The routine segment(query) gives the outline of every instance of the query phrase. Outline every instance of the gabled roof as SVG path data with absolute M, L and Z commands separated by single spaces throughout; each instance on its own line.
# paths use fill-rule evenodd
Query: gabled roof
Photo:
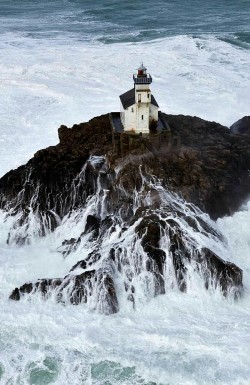
M 128 91 L 121 95 L 120 94 L 120 99 L 124 109 L 125 109 L 135 104 L 135 90 L 133 87 L 132 89 Z M 159 107 L 153 95 L 151 93 L 151 104 L 156 105 L 154 106 Z
M 121 95 L 120 94 L 120 99 L 124 109 L 125 109 L 134 104 L 135 104 L 135 90 L 133 87 L 132 89 L 128 91 Z

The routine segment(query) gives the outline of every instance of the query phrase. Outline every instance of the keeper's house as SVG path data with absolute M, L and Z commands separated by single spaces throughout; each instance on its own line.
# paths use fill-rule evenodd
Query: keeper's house
M 169 147 L 177 147 L 180 143 L 178 135 L 170 127 L 166 119 L 166 115 L 159 111 L 159 107 L 154 97 L 151 93 L 150 86 L 152 82 L 152 77 L 147 73 L 147 69 L 142 64 L 138 69 L 137 74 L 133 74 L 134 87 L 120 96 L 120 112 L 111 112 L 109 116 L 112 129 L 112 141 L 114 151 L 120 154 L 125 155 L 133 150 L 137 150 L 142 152 L 147 150 L 154 151 Z

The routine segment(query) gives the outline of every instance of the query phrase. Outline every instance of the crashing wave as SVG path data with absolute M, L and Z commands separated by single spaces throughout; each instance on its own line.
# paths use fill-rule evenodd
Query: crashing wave
M 52 298 L 59 302 L 77 304 L 84 303 L 101 313 L 108 314 L 117 312 L 125 301 L 135 308 L 138 302 L 142 302 L 172 290 L 189 293 L 193 285 L 203 283 L 203 289 L 216 290 L 227 296 L 238 297 L 242 291 L 242 271 L 235 265 L 220 258 L 216 253 L 217 244 L 223 241 L 222 237 L 211 220 L 194 205 L 186 202 L 167 188 L 157 177 L 150 174 L 143 162 L 139 165 L 128 159 L 127 163 L 114 169 L 109 166 L 107 159 L 103 156 L 90 156 L 81 171 L 68 188 L 68 200 L 61 200 L 59 195 L 53 198 L 53 207 L 48 198 L 48 206 L 46 212 L 42 212 L 38 198 L 40 185 L 32 186 L 33 192 L 28 208 L 23 209 L 22 202 L 28 184 L 30 190 L 29 178 L 17 199 L 9 203 L 7 216 L 12 216 L 13 223 L 7 242 L 26 243 L 35 242 L 36 238 L 53 233 L 54 237 L 62 237 L 67 227 L 73 224 L 78 230 L 78 236 L 63 240 L 58 250 L 66 258 L 73 253 L 77 256 L 78 261 L 65 278 L 43 279 L 33 283 L 27 283 L 13 291 L 10 298 L 17 300 L 35 294 L 47 299 Z M 128 180 L 132 181 L 129 186 Z

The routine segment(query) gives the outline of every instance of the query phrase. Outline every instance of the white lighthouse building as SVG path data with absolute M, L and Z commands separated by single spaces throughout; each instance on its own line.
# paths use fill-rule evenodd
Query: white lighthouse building
M 152 77 L 147 73 L 147 69 L 142 65 L 138 69 L 137 74 L 133 75 L 134 84 L 134 88 L 121 95 L 120 94 L 121 107 L 120 116 L 124 131 L 133 133 L 142 134 L 147 134 L 150 132 L 150 128 L 153 124 L 157 125 L 158 119 L 158 109 L 159 107 L 153 95 L 151 94 L 150 85 L 152 82 Z

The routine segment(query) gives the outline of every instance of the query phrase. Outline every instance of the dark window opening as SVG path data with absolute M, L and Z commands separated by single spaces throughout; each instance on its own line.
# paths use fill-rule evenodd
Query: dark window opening
M 132 108 L 131 110 L 133 114 L 134 110 L 134 109 Z
M 148 94 L 148 98 L 150 98 L 150 94 Z
M 141 118 L 143 121 L 144 116 L 142 114 Z
M 138 94 L 138 102 L 141 102 L 141 94 Z

